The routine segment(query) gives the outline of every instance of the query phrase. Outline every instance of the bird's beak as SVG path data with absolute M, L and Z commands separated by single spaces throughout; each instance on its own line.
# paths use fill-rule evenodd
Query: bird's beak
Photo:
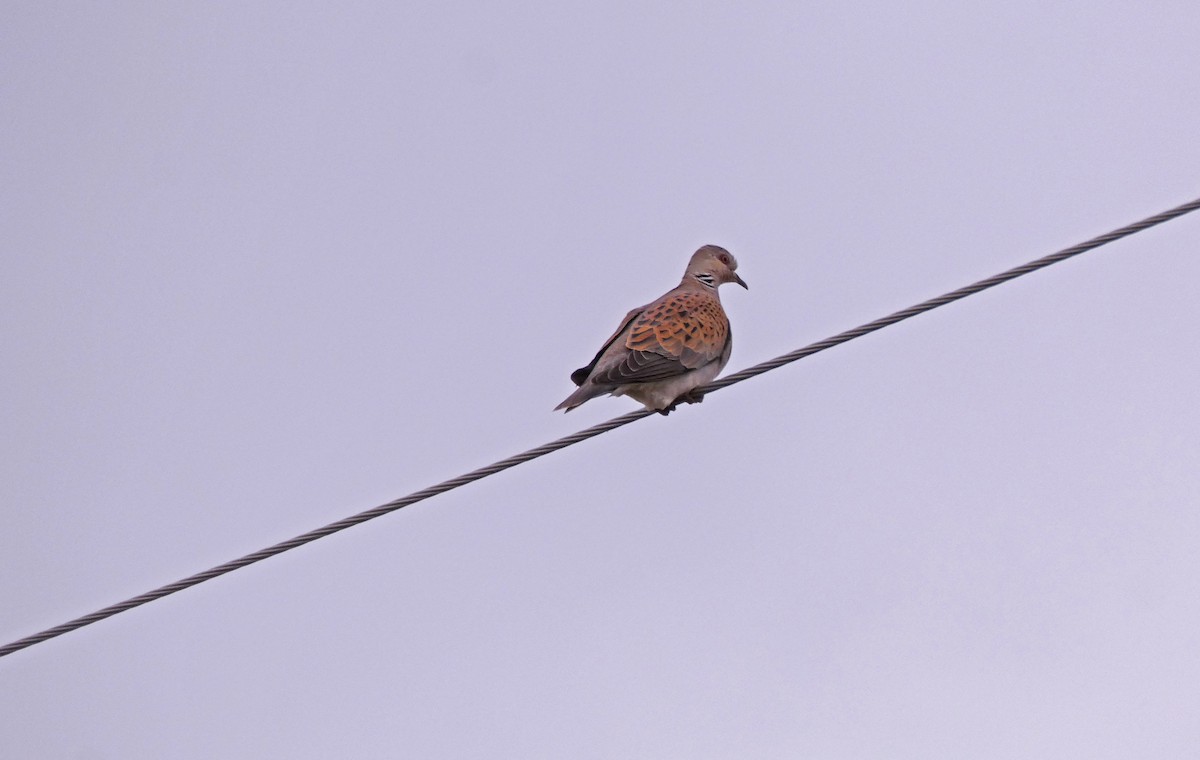
M 744 280 L 739 276 L 735 273 L 731 273 L 735 282 L 740 285 L 744 288 L 748 290 L 748 286 Z

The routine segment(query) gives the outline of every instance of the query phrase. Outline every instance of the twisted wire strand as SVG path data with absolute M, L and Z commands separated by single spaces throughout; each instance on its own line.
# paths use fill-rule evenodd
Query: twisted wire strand
M 599 435 L 652 415 L 652 411 L 643 409 L 631 412 L 367 510 L 176 581 L 0 647 L 1 657 L 102 620 L 368 521 Z M 827 349 L 1054 264 L 1199 209 L 1200 202 L 1198 198 L 1187 203 L 931 299 L 753 366 L 703 386 L 700 390 L 705 393 L 717 391 Z
M 1200 198 L 1163 212 L 1037 259 L 859 326 L 714 381 L 703 388 L 705 392 L 721 389 L 878 330 L 1065 260 L 1199 209 Z

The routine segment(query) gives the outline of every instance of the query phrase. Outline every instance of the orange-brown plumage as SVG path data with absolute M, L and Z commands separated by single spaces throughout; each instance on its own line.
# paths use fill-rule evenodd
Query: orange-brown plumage
M 684 367 L 693 369 L 716 358 L 728 340 L 730 332 L 727 316 L 715 294 L 688 290 L 680 292 L 673 291 L 669 298 L 650 305 L 635 321 L 626 342 L 626 348 L 637 351 L 649 351 L 677 358 Z

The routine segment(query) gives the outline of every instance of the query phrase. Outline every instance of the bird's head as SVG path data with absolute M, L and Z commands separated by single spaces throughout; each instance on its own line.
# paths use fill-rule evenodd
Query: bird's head
M 734 256 L 724 248 L 714 245 L 705 245 L 696 251 L 690 259 L 684 278 L 692 277 L 709 287 L 715 287 L 723 283 L 737 283 L 748 290 L 748 285 L 736 274 L 737 262 Z

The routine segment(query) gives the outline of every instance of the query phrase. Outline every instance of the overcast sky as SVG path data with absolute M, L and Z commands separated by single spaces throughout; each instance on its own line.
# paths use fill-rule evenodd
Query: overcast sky
M 1194 3 L 1013 3 L 350 3 L 8 3 L 0 36 L 0 645 L 635 408 L 629 399 L 600 398 L 566 416 L 550 412 L 624 312 L 674 286 L 694 248 L 712 242 L 733 250 L 751 290 L 723 289 L 736 338 L 730 372 L 1200 196 L 1200 8 Z M 1190 757 L 1200 742 L 1199 213 L 712 395 L 704 404 L 636 424 L 0 660 L 0 758 L 1029 758 Z

